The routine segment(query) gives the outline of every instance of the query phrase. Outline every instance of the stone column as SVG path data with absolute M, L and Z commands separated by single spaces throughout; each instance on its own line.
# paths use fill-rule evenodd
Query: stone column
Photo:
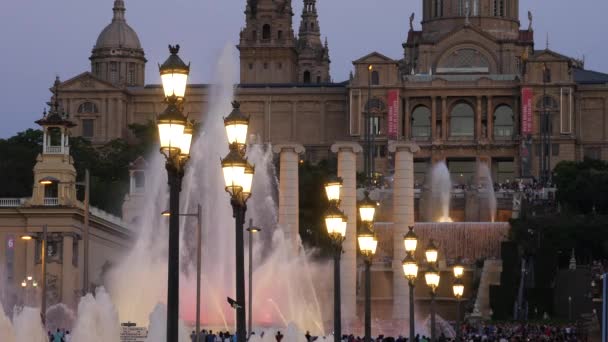
M 478 141 L 482 136 L 481 134 L 482 128 L 481 130 L 482 123 L 482 119 L 481 121 L 482 115 L 482 97 L 478 95 L 476 103 L 475 119 L 476 123 L 475 124 L 475 137 Z
M 292 242 L 292 251 L 298 251 L 299 233 L 299 155 L 305 152 L 304 146 L 298 144 L 281 144 L 273 146 L 273 152 L 278 153 L 280 158 L 279 193 L 279 225 L 285 233 L 286 240 Z
M 431 141 L 435 141 L 437 138 L 436 124 L 437 118 L 437 104 L 436 97 L 432 96 L 434 97 L 431 97 L 432 102 L 431 119 Z
M 393 243 L 394 247 L 393 258 L 393 319 L 402 320 L 407 319 L 409 315 L 408 283 L 403 274 L 402 261 L 406 255 L 403 243 L 403 237 L 408 231 L 408 227 L 414 225 L 414 176 L 413 155 L 421 149 L 416 144 L 393 141 L 389 142 L 389 152 L 395 153 L 394 193 L 393 194 L 393 219 L 394 223 L 393 236 Z
M 445 97 L 442 97 L 442 130 L 441 134 L 443 142 L 448 140 L 447 129 L 448 125 L 447 118 L 447 97 L 443 96 Z
M 490 95 L 487 98 L 487 130 L 486 137 L 488 141 L 492 141 L 494 137 L 494 123 L 493 119 L 494 112 L 493 103 L 493 99 Z
M 341 288 L 342 320 L 347 324 L 356 318 L 356 276 L 357 242 L 356 234 L 357 226 L 357 209 L 356 176 L 357 154 L 362 152 L 362 148 L 358 143 L 350 142 L 337 142 L 331 146 L 331 151 L 338 154 L 338 177 L 342 177 L 343 185 L 341 192 L 341 203 L 340 207 L 348 218 L 346 234 L 346 238 L 343 244 L 343 248 L 344 252 L 341 259 Z
M 72 261 L 73 257 L 73 243 L 74 237 L 71 235 L 64 235 L 63 238 L 62 272 L 62 295 L 61 302 L 65 304 L 71 308 L 75 308 L 75 280 L 76 276 Z

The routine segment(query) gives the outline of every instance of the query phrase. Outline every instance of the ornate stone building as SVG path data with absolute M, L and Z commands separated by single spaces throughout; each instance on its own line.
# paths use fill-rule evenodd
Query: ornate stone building
M 376 51 L 354 61 L 354 72 L 348 82 L 331 83 L 327 39 L 322 43 L 316 0 L 305 0 L 298 37 L 293 32 L 291 0 L 249 0 L 245 10 L 245 28 L 241 31 L 239 41 L 241 82 L 236 95 L 252 118 L 251 129 L 266 143 L 296 142 L 306 146 L 306 158 L 317 160 L 328 157 L 331 143 L 344 140 L 363 141 L 365 112 L 370 112 L 375 144 L 376 168 L 384 173 L 392 168 L 387 146 L 389 140 L 416 141 L 422 149 L 415 157 L 417 182 L 422 183 L 426 169 L 433 161 L 446 160 L 456 183 L 471 183 L 479 161 L 490 164 L 494 180 L 502 182 L 521 176 L 538 176 L 542 159 L 552 166 L 562 160 L 580 160 L 586 157 L 608 159 L 608 75 L 584 69 L 584 62 L 557 53 L 548 49 L 536 49 L 531 13 L 528 26 L 521 28 L 518 0 L 423 0 L 422 30 L 413 30 L 414 14 L 410 17 L 410 29 L 405 36 L 403 58 L 392 59 Z M 162 92 L 159 84 L 144 85 L 145 54 L 136 33 L 126 22 L 124 1 L 115 0 L 112 22 L 100 33 L 91 56 L 91 69 L 60 84 L 61 105 L 78 123 L 71 134 L 87 137 L 98 145 L 116 138 L 128 138 L 128 124 L 152 120 L 162 110 Z M 186 110 L 192 118 L 202 118 L 208 109 L 208 85 L 189 85 Z M 548 113 L 550 143 L 541 149 L 540 119 L 543 113 Z

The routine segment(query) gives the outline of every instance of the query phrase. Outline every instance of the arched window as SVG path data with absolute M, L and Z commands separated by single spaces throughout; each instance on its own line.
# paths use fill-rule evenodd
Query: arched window
M 264 26 L 263 24 L 263 32 L 262 39 L 270 39 L 271 37 L 271 28 L 269 24 L 265 24 Z
M 494 116 L 494 135 L 495 139 L 510 139 L 513 135 L 514 122 L 514 118 L 513 111 L 511 107 L 506 105 L 502 105 L 495 109 Z
M 374 85 L 379 85 L 380 82 L 379 77 L 379 72 L 375 70 L 373 70 L 371 76 L 371 84 Z
M 306 70 L 303 74 L 303 83 L 307 83 L 305 84 L 311 83 L 311 75 L 310 71 Z
M 431 135 L 431 112 L 428 107 L 422 106 L 418 106 L 413 110 L 411 121 L 412 121 L 411 134 L 413 138 L 424 139 L 429 139 Z
M 453 107 L 450 116 L 450 136 L 455 137 L 474 137 L 474 111 L 472 107 L 467 103 L 461 102 Z
M 558 109 L 558 103 L 556 99 L 551 96 L 547 95 L 543 97 L 542 97 L 537 101 L 536 106 L 537 110 L 546 110 L 553 111 Z
M 98 109 L 96 105 L 93 103 L 88 101 L 83 103 L 78 107 L 78 113 L 81 114 L 98 113 Z

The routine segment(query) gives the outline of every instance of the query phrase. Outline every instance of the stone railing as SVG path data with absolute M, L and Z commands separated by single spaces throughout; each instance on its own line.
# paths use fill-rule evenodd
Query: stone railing
M 49 197 L 45 197 L 43 202 L 45 206 L 58 206 L 59 204 L 59 198 Z
M 23 205 L 27 199 L 25 198 L 0 198 L 0 207 L 19 207 Z
M 128 227 L 127 223 L 123 221 L 120 217 L 113 215 L 95 207 L 89 206 L 90 214 L 97 217 L 112 223 L 120 226 L 124 228 L 128 228 Z
M 69 154 L 69 147 L 57 146 L 45 146 L 44 149 L 44 153 L 47 154 Z

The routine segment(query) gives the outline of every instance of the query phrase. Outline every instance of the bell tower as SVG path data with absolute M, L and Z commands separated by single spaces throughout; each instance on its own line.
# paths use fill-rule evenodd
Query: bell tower
M 45 109 L 43 118 L 35 122 L 43 128 L 42 152 L 37 156 L 37 162 L 34 167 L 34 181 L 32 197 L 28 205 L 35 206 L 72 206 L 76 200 L 76 174 L 69 148 L 69 129 L 76 126 L 61 109 L 58 98 L 58 88 L 60 84 L 58 76 L 54 83 L 52 100 L 48 103 L 49 107 L 48 113 Z
M 297 81 L 297 63 L 296 40 L 292 25 L 292 18 L 294 14 L 292 9 L 291 0 L 248 0 L 245 11 L 246 19 L 246 26 L 240 33 L 240 39 L 238 48 L 240 52 L 240 83 L 244 84 L 267 83 L 292 83 Z
M 322 44 L 318 14 L 316 6 L 316 0 L 304 0 L 304 4 L 299 32 L 297 48 L 298 52 L 298 82 L 303 83 L 321 83 L 330 82 L 329 65 L 330 67 L 329 50 L 326 38 L 325 45 Z

